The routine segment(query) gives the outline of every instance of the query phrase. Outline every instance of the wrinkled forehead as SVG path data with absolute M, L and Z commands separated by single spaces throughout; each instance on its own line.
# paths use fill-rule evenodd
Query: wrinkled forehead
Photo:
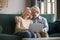
M 34 13 L 38 12 L 36 13 L 39 13 L 39 11 L 32 9 L 32 12 Z

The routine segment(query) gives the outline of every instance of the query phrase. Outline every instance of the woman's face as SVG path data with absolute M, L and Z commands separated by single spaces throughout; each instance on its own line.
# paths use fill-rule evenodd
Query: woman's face
M 32 14 L 31 9 L 26 9 L 24 12 L 24 17 L 28 18 L 31 17 L 31 12 Z
M 36 18 L 41 14 L 39 12 L 33 9 L 32 8 L 32 13 L 35 18 Z

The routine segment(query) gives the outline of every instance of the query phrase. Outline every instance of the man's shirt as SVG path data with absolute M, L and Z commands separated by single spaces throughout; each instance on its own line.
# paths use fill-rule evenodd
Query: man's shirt
M 44 24 L 44 28 L 47 33 L 49 26 L 48 28 L 48 23 L 46 19 L 47 18 L 45 18 L 41 16 L 39 16 L 39 17 L 35 19 L 33 17 L 32 19 L 33 23 L 39 23 Z

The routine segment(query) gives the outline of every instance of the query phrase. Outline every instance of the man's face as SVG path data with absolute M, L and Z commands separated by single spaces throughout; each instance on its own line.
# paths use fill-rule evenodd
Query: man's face
M 41 14 L 37 11 L 33 9 L 32 12 L 33 17 L 36 18 Z

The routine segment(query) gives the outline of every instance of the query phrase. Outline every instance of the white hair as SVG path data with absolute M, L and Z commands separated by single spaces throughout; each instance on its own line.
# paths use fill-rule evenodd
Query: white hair
M 34 6 L 30 9 L 38 11 L 40 14 L 40 10 L 38 6 Z
M 24 13 L 26 10 L 30 10 L 31 8 L 30 7 L 26 7 L 22 12 L 22 15 L 24 15 Z

